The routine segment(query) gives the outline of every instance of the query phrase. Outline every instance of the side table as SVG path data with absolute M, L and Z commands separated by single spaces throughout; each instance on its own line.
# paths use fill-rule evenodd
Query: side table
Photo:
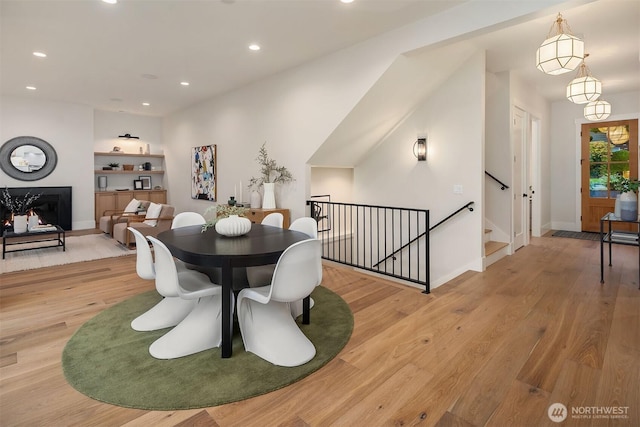
M 600 220 L 600 262 L 601 278 L 600 282 L 604 284 L 604 244 L 608 243 L 609 261 L 609 266 L 612 266 L 612 255 L 611 244 L 617 244 L 639 247 L 638 254 L 638 282 L 640 290 L 640 216 L 633 220 L 624 220 L 615 216 L 612 212 L 604 215 Z M 612 223 L 631 223 L 637 225 L 637 232 L 619 231 L 612 230 Z M 605 233 L 605 224 L 609 225 Z

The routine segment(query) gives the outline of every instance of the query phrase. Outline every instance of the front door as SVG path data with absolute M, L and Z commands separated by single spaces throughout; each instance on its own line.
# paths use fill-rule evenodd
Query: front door
M 599 219 L 609 212 L 614 212 L 615 200 L 619 192 L 615 188 L 615 182 L 621 178 L 638 179 L 638 120 L 633 120 L 593 123 L 582 124 L 581 135 L 582 143 L 581 168 L 582 230 L 596 232 L 600 230 Z

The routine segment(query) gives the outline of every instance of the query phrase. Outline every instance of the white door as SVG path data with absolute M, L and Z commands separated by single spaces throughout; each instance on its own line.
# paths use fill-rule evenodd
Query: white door
M 527 177 L 525 153 L 526 153 L 526 141 L 525 112 L 518 108 L 514 107 L 513 112 L 511 138 L 512 143 L 513 163 L 512 173 L 513 181 L 513 204 L 512 208 L 513 216 L 513 250 L 516 250 L 525 245 L 528 234 L 528 213 L 529 199 L 527 185 Z

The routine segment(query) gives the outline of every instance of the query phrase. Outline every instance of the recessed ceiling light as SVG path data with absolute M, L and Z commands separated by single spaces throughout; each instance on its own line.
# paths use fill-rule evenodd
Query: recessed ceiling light
M 26 86 L 26 89 L 31 90 L 36 90 L 36 87 L 32 86 Z
M 179 83 L 183 86 L 189 86 L 190 84 L 189 82 L 183 81 Z
M 150 103 L 146 102 L 143 102 L 142 105 L 145 106 L 150 106 Z
M 254 51 L 258 51 L 262 48 L 257 44 L 250 44 L 249 47 L 250 50 Z
M 104 2 L 110 4 L 116 4 L 118 0 L 101 0 Z
M 48 56 L 45 53 L 36 51 L 37 52 L 33 52 L 33 55 L 37 57 L 44 58 Z
M 340 0 L 342 3 L 347 4 L 351 3 L 355 0 Z

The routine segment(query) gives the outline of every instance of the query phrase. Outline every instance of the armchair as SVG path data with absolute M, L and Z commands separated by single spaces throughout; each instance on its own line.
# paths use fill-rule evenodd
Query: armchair
M 113 225 L 120 222 L 126 222 L 126 217 L 138 217 L 138 211 L 142 210 L 145 211 L 149 206 L 151 202 L 143 200 L 138 200 L 135 202 L 138 202 L 135 207 L 126 206 L 124 210 L 106 210 L 103 212 L 98 224 L 99 228 L 102 232 L 113 236 Z
M 131 216 L 121 217 L 122 222 L 119 222 L 113 225 L 113 238 L 127 247 L 130 247 L 131 243 L 136 241 L 127 227 L 131 227 L 137 230 L 144 235 L 156 237 L 161 232 L 170 229 L 174 216 L 174 206 L 164 204 L 158 205 L 151 203 L 147 211 L 147 217 L 135 216 Z M 154 204 L 156 207 L 160 206 L 159 213 L 153 213 Z

